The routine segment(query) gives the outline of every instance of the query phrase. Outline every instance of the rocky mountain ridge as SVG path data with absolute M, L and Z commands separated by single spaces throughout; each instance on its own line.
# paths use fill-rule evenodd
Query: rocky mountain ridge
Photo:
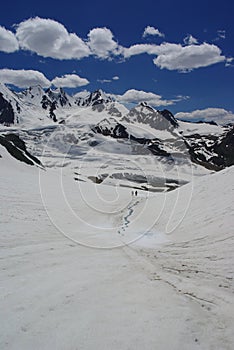
M 131 146 L 131 152 L 142 154 L 147 153 L 158 157 L 159 161 L 171 163 L 173 159 L 176 163 L 179 159 L 188 160 L 210 170 L 219 170 L 234 164 L 233 153 L 234 141 L 233 126 L 222 127 L 214 124 L 198 124 L 182 122 L 176 119 L 171 112 L 167 110 L 159 111 L 150 106 L 145 102 L 140 103 L 129 111 L 126 107 L 114 100 L 112 96 L 105 94 L 101 89 L 81 96 L 69 96 L 62 88 L 54 90 L 50 89 L 45 90 L 38 86 L 31 87 L 21 92 L 15 92 L 0 83 L 0 124 L 6 127 L 2 130 L 3 136 L 8 135 L 6 126 L 16 128 L 15 133 L 19 135 L 21 129 L 36 129 L 41 128 L 47 130 L 49 125 L 61 133 L 63 142 L 71 144 L 76 152 L 87 152 L 104 140 L 109 143 L 110 137 L 118 149 L 119 142 L 125 148 Z M 37 141 L 43 145 L 46 140 Z M 28 134 L 21 136 L 28 138 Z M 40 158 L 40 153 L 35 155 Z M 30 135 L 29 140 L 33 142 Z

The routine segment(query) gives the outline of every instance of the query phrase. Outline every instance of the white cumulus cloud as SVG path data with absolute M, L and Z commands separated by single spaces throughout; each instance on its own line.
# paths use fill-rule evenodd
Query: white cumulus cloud
M 114 55 L 118 54 L 119 48 L 117 42 L 112 38 L 114 38 L 113 34 L 110 30 L 110 29 L 103 27 L 105 28 L 95 28 L 91 30 L 88 34 L 88 44 L 93 54 L 103 59 L 109 58 L 112 54 Z
M 156 57 L 153 61 L 155 65 L 162 69 L 164 68 L 170 70 L 186 71 L 190 71 L 197 68 L 204 67 L 217 63 L 226 61 L 226 57 L 222 55 L 221 50 L 216 45 L 205 43 L 198 45 L 193 45 L 183 46 L 180 44 L 168 43 L 166 42 L 159 45 L 151 44 L 137 44 L 130 47 L 124 49 L 123 53 L 125 58 L 145 53 L 151 55 L 155 55 Z
M 86 78 L 82 78 L 75 74 L 65 74 L 64 76 L 60 77 L 55 77 L 50 83 L 57 87 L 63 87 L 74 88 L 84 86 L 89 84 L 89 82 Z
M 222 55 L 220 50 L 217 46 L 205 43 L 199 45 L 190 45 L 184 47 L 178 44 L 175 50 L 169 46 L 169 50 L 158 55 L 153 61 L 155 65 L 162 69 L 165 68 L 169 70 L 176 70 L 184 72 L 192 71 L 192 70 L 197 68 L 209 66 L 216 63 L 223 62 L 227 59 Z
M 220 124 L 234 123 L 234 116 L 233 112 L 225 110 L 226 109 L 220 108 L 208 108 L 200 110 L 195 110 L 191 112 L 180 112 L 175 115 L 176 118 L 186 120 L 195 120 L 210 121 L 214 121 Z
M 48 87 L 52 84 L 50 82 L 41 72 L 33 70 L 23 70 L 25 69 L 20 70 L 6 69 L 1 69 L 0 72 L 0 81 L 7 84 L 11 84 L 17 87 L 22 88 L 26 88 L 30 86 L 39 85 L 43 87 Z
M 113 76 L 113 78 L 111 79 L 115 80 L 119 80 L 119 76 Z
M 152 92 L 147 92 L 140 90 L 131 89 L 126 91 L 123 95 L 116 95 L 116 99 L 124 103 L 135 103 L 146 102 L 150 105 L 157 107 L 158 106 L 165 106 L 170 105 L 174 103 L 174 101 L 167 100 L 163 100 L 161 96 L 156 94 Z
M 62 24 L 51 19 L 45 19 L 37 17 L 35 18 L 31 18 L 22 22 L 18 24 L 16 31 L 16 36 L 19 42 L 21 48 L 25 50 L 29 50 L 36 53 L 41 56 L 46 57 L 50 57 L 58 59 L 79 59 L 86 57 L 90 55 L 90 49 L 83 40 L 73 33 L 69 33 L 65 27 Z
M 7 53 L 11 53 L 16 51 L 19 49 L 19 45 L 17 40 L 15 36 L 12 32 L 1 26 L 0 27 L 0 51 L 6 52 Z
M 145 37 L 149 35 L 155 35 L 160 37 L 164 37 L 165 35 L 158 30 L 158 29 L 151 26 L 147 26 L 144 30 L 143 35 L 143 37 Z

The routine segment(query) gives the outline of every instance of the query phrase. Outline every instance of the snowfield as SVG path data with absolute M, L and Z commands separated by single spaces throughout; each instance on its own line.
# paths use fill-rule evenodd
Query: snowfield
M 233 252 L 234 244 L 233 230 L 234 214 L 234 166 L 217 173 L 205 175 L 171 192 L 163 193 L 153 193 L 138 191 L 138 196 L 132 195 L 131 189 L 74 180 L 68 168 L 42 170 L 16 161 L 0 146 L 1 179 L 0 184 L 1 199 L 0 204 L 1 285 L 0 292 L 1 327 L 0 332 L 0 348 L 12 350 L 26 349 L 91 350 L 163 349 L 178 350 L 203 349 L 232 350 L 234 345 L 234 302 L 233 298 L 234 258 Z

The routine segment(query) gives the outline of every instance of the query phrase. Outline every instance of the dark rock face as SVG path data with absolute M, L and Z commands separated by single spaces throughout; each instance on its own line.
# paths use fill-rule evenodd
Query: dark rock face
M 51 103 L 50 110 L 50 118 L 52 118 L 54 122 L 57 122 L 57 120 L 56 116 L 54 112 L 55 109 L 56 111 L 56 105 L 57 107 L 56 101 L 54 101 Z
M 165 110 L 160 111 L 160 113 L 164 116 L 162 117 L 166 118 L 176 129 L 179 125 L 177 120 L 171 112 L 165 109 Z
M 102 112 L 105 108 L 105 104 L 103 103 L 99 103 L 98 101 L 93 105 L 92 104 L 92 109 L 93 111 Z
M 51 106 L 51 102 L 48 98 L 47 95 L 43 95 L 42 97 L 41 104 L 43 109 L 47 110 L 47 108 Z
M 51 101 L 51 102 L 55 102 L 61 106 L 62 107 L 67 106 L 71 106 L 71 105 L 67 96 L 65 92 L 62 88 L 59 88 L 59 91 L 54 91 L 49 88 L 45 92 L 49 97 Z
M 200 124 L 204 124 L 217 125 L 215 126 L 219 125 L 214 121 L 210 120 L 212 121 L 206 121 L 201 120 L 194 122 Z
M 52 101 L 45 95 L 42 96 L 41 104 L 42 108 L 47 109 L 45 110 L 49 109 L 49 117 L 55 122 L 57 122 L 57 118 L 54 112 L 56 109 L 58 105 L 57 101 Z
M 49 89 L 46 90 L 45 93 L 42 98 L 41 105 L 42 103 L 42 108 L 47 109 L 49 109 L 49 117 L 55 122 L 57 122 L 57 118 L 55 112 L 59 105 L 62 107 L 68 106 L 72 106 L 71 105 L 67 96 L 65 92 L 61 87 L 59 90 L 60 91 L 54 91 L 49 88 Z
M 112 106 L 109 108 L 108 113 L 112 116 L 114 116 L 119 118 L 123 115 L 122 114 L 114 105 L 110 105 Z
M 45 95 L 43 95 L 41 103 L 42 104 L 42 108 L 46 110 L 49 109 L 49 116 L 55 123 L 57 120 L 56 116 L 54 112 L 55 111 L 57 107 L 57 103 L 56 101 L 52 101 Z
M 160 144 L 161 144 L 160 140 L 155 139 L 153 140 L 149 140 L 148 143 L 148 148 L 151 152 L 153 154 L 157 156 L 169 157 L 171 156 L 170 153 L 169 153 L 164 150 L 160 148 Z
M 223 167 L 230 166 L 234 165 L 234 126 L 223 138 L 221 141 L 222 142 L 217 142 L 214 146 L 214 152 L 218 154 L 220 159 L 223 161 L 221 162 Z
M 118 139 L 129 139 L 129 140 L 137 143 L 145 147 L 153 154 L 157 156 L 170 157 L 170 154 L 164 150 L 163 150 L 162 146 L 163 146 L 162 142 L 158 139 L 153 139 L 139 138 L 132 135 L 128 133 L 127 128 L 123 125 L 117 122 L 111 123 L 107 120 L 103 120 L 94 127 L 93 130 L 94 132 L 99 133 L 105 136 L 109 136 Z
M 10 102 L 9 102 L 5 99 L 4 98 L 2 93 L 0 93 L 0 123 L 3 124 L 7 125 L 14 124 L 14 119 L 15 117 L 13 108 Z
M 102 95 L 101 91 L 98 90 L 94 92 L 90 94 L 90 95 L 87 102 L 88 102 L 88 104 L 93 106 L 102 104 L 106 102 L 106 101 L 102 96 Z
M 103 120 L 95 126 L 94 125 L 93 131 L 97 133 L 99 133 L 105 136 L 110 136 L 114 138 L 120 138 L 118 139 L 125 138 L 129 138 L 129 135 L 127 131 L 126 132 L 126 127 L 121 124 L 116 122 L 115 124 L 110 124 L 108 120 Z
M 176 142 L 181 144 L 182 153 L 185 145 L 190 157 L 191 161 L 205 167 L 208 169 L 218 171 L 228 166 L 234 165 L 234 126 L 225 133 L 227 134 L 218 135 L 206 135 L 194 134 L 189 136 L 179 137 Z M 156 138 L 151 139 L 136 137 L 130 134 L 125 126 L 121 124 L 114 119 L 112 121 L 105 119 L 96 125 L 93 129 L 94 132 L 99 133 L 105 136 L 109 136 L 118 139 L 126 139 L 144 147 L 143 148 L 148 150 L 156 156 L 167 157 L 167 159 L 173 160 L 171 154 L 166 151 L 164 147 L 168 145 L 167 142 Z
M 5 147 L 10 154 L 15 158 L 20 161 L 24 162 L 29 165 L 35 165 L 35 163 L 39 165 L 42 165 L 39 159 L 35 157 L 28 152 L 26 148 L 25 142 L 19 138 L 19 136 L 15 134 L 8 134 L 6 135 L 0 136 L 0 144 Z
M 107 103 L 112 102 L 113 100 L 110 96 L 106 96 L 101 90 L 97 90 L 91 93 L 85 98 L 80 97 L 78 98 L 77 99 L 75 103 L 79 106 L 85 107 L 86 106 L 93 106 L 93 109 L 98 111 L 102 111 L 104 109 L 104 105 Z
M 196 134 L 190 136 L 184 137 L 184 141 L 190 155 L 192 161 L 205 167 L 208 169 L 214 170 L 216 171 L 221 170 L 228 166 L 234 165 L 234 127 L 225 134 L 220 136 L 211 135 L 207 135 L 203 136 Z

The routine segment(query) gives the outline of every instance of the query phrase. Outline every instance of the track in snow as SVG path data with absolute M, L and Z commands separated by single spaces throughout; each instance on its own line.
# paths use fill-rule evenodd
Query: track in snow
M 133 215 L 134 211 L 134 207 L 136 207 L 140 202 L 140 200 L 136 200 L 136 201 L 132 199 L 131 203 L 128 205 L 127 209 L 127 213 L 123 218 L 123 224 L 119 230 L 118 229 L 118 234 L 124 235 L 123 231 L 125 231 L 128 227 L 130 223 L 130 222 L 129 218 Z

